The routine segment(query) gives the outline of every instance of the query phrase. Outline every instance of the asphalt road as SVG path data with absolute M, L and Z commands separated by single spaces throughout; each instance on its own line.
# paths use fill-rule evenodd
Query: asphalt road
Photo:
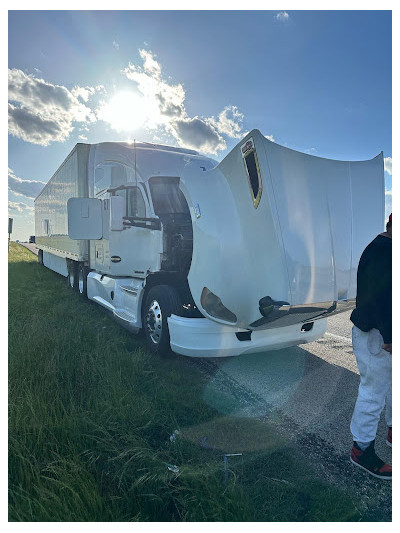
M 38 253 L 38 249 L 36 248 L 36 244 L 32 243 L 24 243 L 20 242 L 19 244 L 22 246 L 26 247 L 28 249 L 32 252 L 37 255 Z
M 204 400 L 223 414 L 244 417 L 255 417 L 273 425 L 283 438 L 294 446 L 304 460 L 315 465 L 316 475 L 326 481 L 350 491 L 364 514 L 364 520 L 375 521 L 391 521 L 391 482 L 378 480 L 352 465 L 348 459 L 353 440 L 348 427 L 358 392 L 359 374 L 352 349 L 350 311 L 328 318 L 328 329 L 324 337 L 308 344 L 272 352 L 222 359 L 202 360 L 197 363 L 209 377 L 204 394 Z M 382 416 L 376 439 L 376 451 L 383 459 L 391 464 L 391 449 L 386 444 L 386 425 Z

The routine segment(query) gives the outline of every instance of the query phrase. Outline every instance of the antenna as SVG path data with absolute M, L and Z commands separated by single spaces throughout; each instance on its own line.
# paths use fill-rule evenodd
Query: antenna
M 137 158 L 136 145 L 136 141 L 134 138 L 134 159 L 135 179 L 135 184 L 136 186 L 134 198 L 134 216 L 137 216 L 137 199 L 138 193 L 137 170 Z

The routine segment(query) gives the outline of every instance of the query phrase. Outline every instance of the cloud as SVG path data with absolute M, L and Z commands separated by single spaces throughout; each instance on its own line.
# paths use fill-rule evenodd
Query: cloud
M 173 134 L 181 146 L 196 149 L 206 153 L 215 153 L 226 148 L 226 143 L 222 136 L 220 135 L 211 122 L 207 122 L 196 117 L 192 119 L 175 120 L 170 127 Z
M 392 214 L 392 192 L 391 190 L 389 191 L 385 191 L 385 218 L 386 222 L 389 216 L 391 212 Z
M 385 172 L 386 172 L 390 175 L 392 175 L 392 158 L 390 157 L 385 157 L 384 160 L 384 168 Z
M 275 140 L 272 134 L 270 135 L 265 135 L 265 138 L 271 141 L 271 142 L 275 142 Z
M 282 11 L 278 13 L 277 12 L 276 17 L 275 15 L 276 20 L 283 22 L 287 22 L 289 19 L 290 18 L 288 13 L 286 11 Z
M 8 168 L 8 188 L 13 192 L 18 195 L 25 196 L 29 198 L 35 198 L 41 191 L 45 185 L 45 183 L 40 181 L 28 180 L 24 180 L 16 176 L 12 169 Z
M 75 86 L 71 91 L 72 95 L 76 97 L 76 98 L 80 98 L 84 101 L 86 102 L 88 101 L 90 96 L 94 95 L 96 91 L 96 89 L 92 87 L 83 87 Z
M 8 204 L 8 209 L 10 212 L 14 212 L 21 213 L 23 212 L 27 214 L 33 214 L 34 208 L 22 202 L 13 202 L 9 201 Z
M 142 49 L 139 52 L 143 60 L 143 67 L 144 71 L 145 71 L 153 76 L 158 79 L 160 79 L 161 75 L 161 67 L 159 63 L 155 60 L 152 53 Z
M 234 138 L 238 138 L 243 136 L 242 124 L 244 116 L 238 109 L 236 106 L 226 106 L 222 112 L 219 115 L 217 120 L 211 118 L 211 121 L 216 129 L 220 134 L 224 134 L 230 137 Z
M 152 130 L 153 135 L 172 135 L 172 142 L 176 142 L 181 146 L 197 149 L 205 153 L 214 154 L 226 148 L 226 142 L 223 136 L 234 138 L 238 138 L 244 135 L 242 129 L 243 115 L 236 106 L 228 105 L 219 113 L 218 117 L 189 117 L 185 107 L 186 94 L 183 85 L 179 83 L 175 84 L 168 81 L 163 77 L 161 65 L 151 51 L 139 50 L 142 66 L 130 63 L 122 72 L 128 79 L 135 83 L 137 93 L 131 92 L 130 96 L 125 92 L 117 93 L 108 101 L 101 104 L 97 111 L 97 117 L 110 124 L 115 131 L 127 131 L 135 125 L 145 124 L 147 129 Z M 129 113 L 133 114 L 130 119 Z
M 69 121 L 62 119 L 58 122 L 53 119 L 47 119 L 28 109 L 20 108 L 9 104 L 8 111 L 9 129 L 9 133 L 27 142 L 47 146 L 53 141 L 57 141 L 61 142 L 65 140 L 73 129 L 72 125 Z
M 9 69 L 9 133 L 25 141 L 45 146 L 53 142 L 61 142 L 67 139 L 74 128 L 73 122 L 92 122 L 97 119 L 89 107 L 82 103 L 80 99 L 86 100 L 94 93 L 94 89 L 89 87 L 82 88 L 76 87 L 70 91 L 65 87 L 49 83 L 32 75 L 27 75 L 19 69 Z
M 103 85 L 81 87 L 76 85 L 70 90 L 63 86 L 50 83 L 32 74 L 28 75 L 18 69 L 9 69 L 9 134 L 31 143 L 46 146 L 54 142 L 62 142 L 68 139 L 72 132 L 77 128 L 77 134 L 83 140 L 88 139 L 83 128 L 98 120 L 102 120 L 110 125 L 115 131 L 131 133 L 140 127 L 144 127 L 160 138 L 168 138 L 182 146 L 194 148 L 213 155 L 226 148 L 226 138 L 236 139 L 244 136 L 243 127 L 243 115 L 235 105 L 228 105 L 216 116 L 189 116 L 185 106 L 186 94 L 183 84 L 170 82 L 163 75 L 161 65 L 154 54 L 150 51 L 143 49 L 139 50 L 142 65 L 130 64 L 120 72 L 134 84 L 131 90 L 123 90 L 110 95 Z M 94 101 L 101 93 L 103 102 Z M 120 45 L 114 39 L 113 47 Z
M 118 50 L 119 50 L 120 46 L 119 44 L 115 39 L 112 44 L 115 49 Z
M 122 70 L 126 77 L 137 84 L 137 88 L 144 98 L 144 104 L 149 111 L 148 124 L 149 128 L 155 128 L 162 124 L 168 123 L 172 117 L 186 117 L 186 113 L 184 105 L 185 93 L 183 86 L 181 84 L 173 85 L 162 79 L 161 74 L 161 65 L 156 61 L 151 53 L 141 49 L 139 52 L 143 62 L 143 67 L 139 67 L 129 63 L 128 67 Z

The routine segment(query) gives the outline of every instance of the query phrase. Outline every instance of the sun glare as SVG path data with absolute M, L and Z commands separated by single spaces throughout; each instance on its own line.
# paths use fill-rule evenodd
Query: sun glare
M 146 99 L 131 91 L 120 91 L 115 94 L 108 103 L 105 104 L 100 113 L 100 118 L 110 123 L 113 128 L 118 131 L 133 132 L 145 123 L 151 113 L 151 109 Z

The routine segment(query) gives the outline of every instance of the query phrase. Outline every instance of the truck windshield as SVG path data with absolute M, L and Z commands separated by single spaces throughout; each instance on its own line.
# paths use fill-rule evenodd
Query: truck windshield
M 183 213 L 181 214 L 189 214 L 189 210 L 186 199 L 179 187 L 179 178 L 171 177 L 155 177 L 150 179 L 150 187 L 154 208 L 156 215 Z

